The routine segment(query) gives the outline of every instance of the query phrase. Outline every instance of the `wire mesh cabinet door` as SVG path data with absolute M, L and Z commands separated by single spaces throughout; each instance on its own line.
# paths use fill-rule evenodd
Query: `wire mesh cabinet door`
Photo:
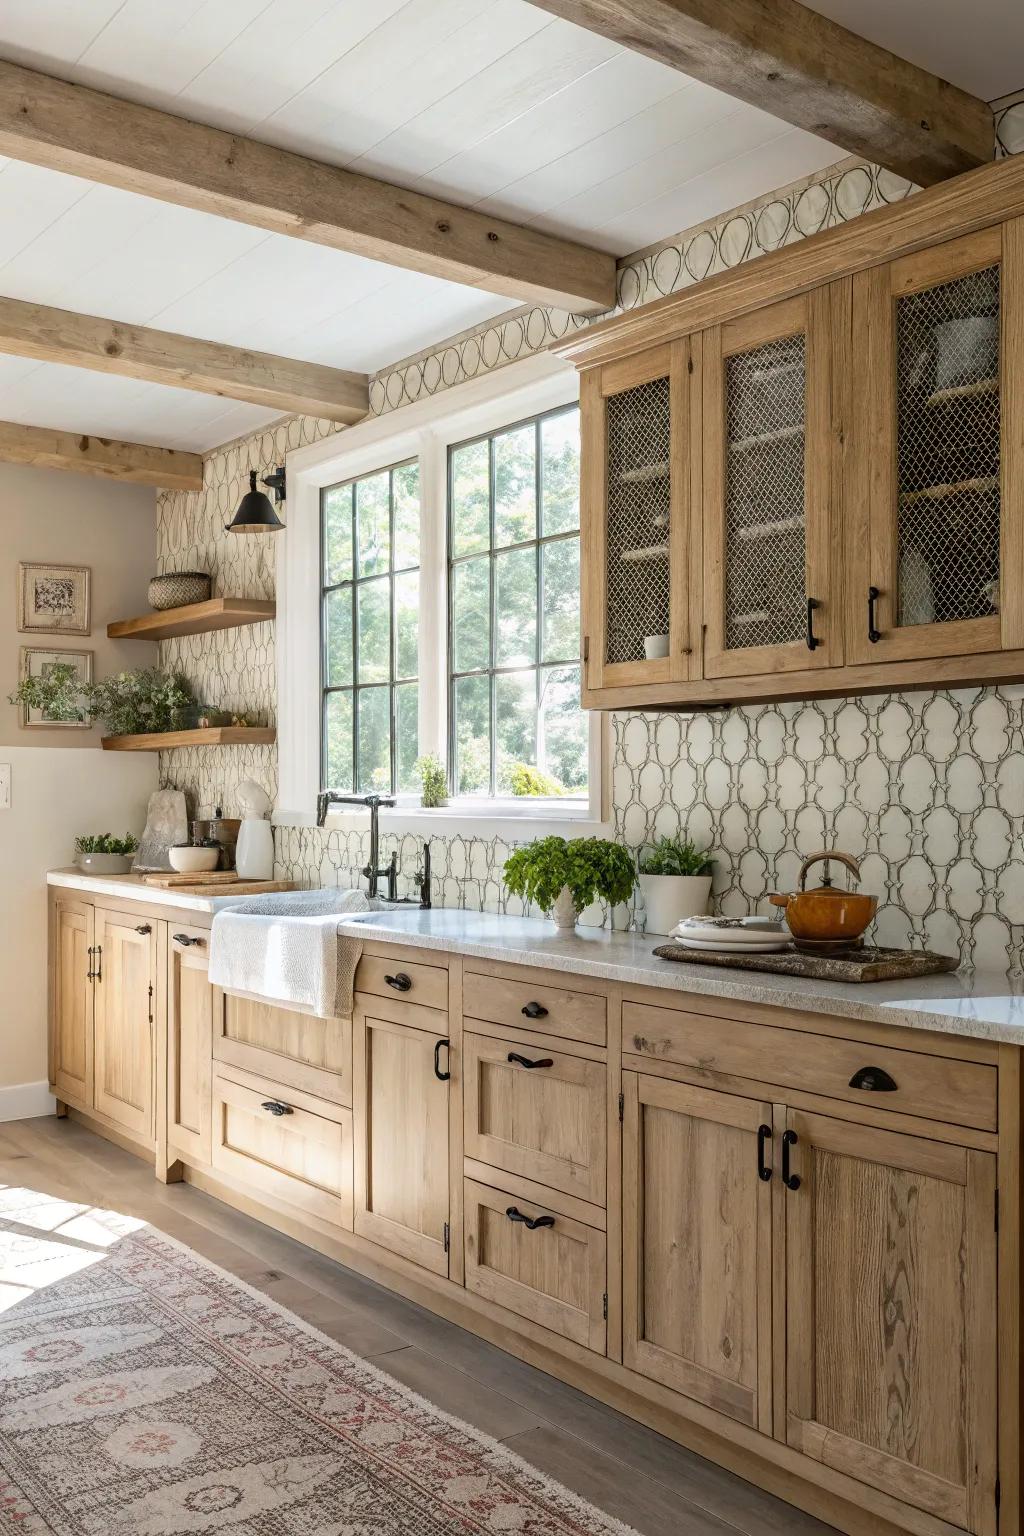
M 1005 517 L 1008 498 L 1024 495 L 1005 475 L 1000 440 L 1007 429 L 1005 392 L 1008 297 L 1001 228 L 995 227 L 864 272 L 854 277 L 853 492 L 865 537 L 851 541 L 848 644 L 852 660 L 870 662 L 971 654 L 1021 642 L 1002 635 L 1000 619 L 1003 556 L 1012 554 Z M 1023 573 L 1019 507 L 1015 572 L 1005 583 L 1007 600 L 1016 603 Z
M 833 529 L 839 526 L 833 491 L 836 448 L 832 420 L 833 304 L 828 287 L 775 305 L 706 332 L 703 339 L 705 676 L 736 677 L 826 668 L 843 662 L 839 604 L 834 602 Z
M 689 443 L 699 444 L 699 337 L 672 343 L 584 374 L 580 384 L 583 419 L 582 487 L 583 595 L 585 687 L 591 703 L 600 704 L 593 692 L 686 680 L 698 675 L 699 647 L 694 645 L 690 622 L 699 612 L 689 589 L 695 573 L 691 511 L 698 482 L 700 456 L 689 453 Z

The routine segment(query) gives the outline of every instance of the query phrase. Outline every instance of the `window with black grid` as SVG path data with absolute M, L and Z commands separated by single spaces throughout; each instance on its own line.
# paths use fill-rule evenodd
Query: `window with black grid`
M 418 788 L 419 722 L 420 491 L 418 461 L 414 460 L 323 490 L 321 501 L 321 564 L 322 786 L 344 792 L 399 792 Z
M 449 644 L 449 768 L 452 792 L 461 796 L 586 797 L 588 784 L 588 727 L 580 702 L 579 409 L 573 404 L 448 449 Z

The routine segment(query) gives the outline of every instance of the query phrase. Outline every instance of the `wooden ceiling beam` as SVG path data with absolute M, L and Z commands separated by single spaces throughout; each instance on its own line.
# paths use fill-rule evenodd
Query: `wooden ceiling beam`
M 154 329 L 0 297 L 0 351 L 225 397 L 291 413 L 306 413 L 349 425 L 362 419 L 368 412 L 368 376 Z
M 198 490 L 203 489 L 203 461 L 201 455 L 160 447 L 82 435 L 10 422 L 0 422 L 0 461 L 76 472 L 165 489 Z
M 853 153 L 874 161 L 924 187 L 991 161 L 994 153 L 994 117 L 988 104 L 852 32 L 794 0 L 534 0 L 540 8 L 663 63 Z
M 615 302 L 615 260 L 606 253 L 385 182 L 5 62 L 0 62 L 0 154 L 205 212 L 524 301 L 555 305 L 583 314 L 611 309 Z

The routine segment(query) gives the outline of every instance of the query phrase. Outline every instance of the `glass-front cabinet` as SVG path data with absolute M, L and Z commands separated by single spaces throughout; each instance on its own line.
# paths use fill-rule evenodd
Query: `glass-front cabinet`
M 831 491 L 832 433 L 831 389 L 832 351 L 830 293 L 825 289 L 766 308 L 706 332 L 703 339 L 704 674 L 710 678 L 828 667 L 842 659 L 841 616 L 833 599 L 832 553 L 834 520 Z
M 699 337 L 654 350 L 583 376 L 581 397 L 584 425 L 582 486 L 587 532 L 584 542 L 584 650 L 587 686 L 592 689 L 663 683 L 700 675 L 692 670 L 690 574 L 692 570 L 690 515 L 694 467 L 691 462 L 691 415 L 696 406 L 694 353 L 699 354 Z
M 1005 311 L 1002 231 L 999 227 L 931 248 L 857 275 L 854 280 L 854 334 L 856 341 L 855 408 L 860 425 L 858 493 L 865 510 L 868 539 L 853 552 L 850 620 L 853 657 L 863 663 L 998 650 L 1002 644 L 1001 608 L 1004 481 L 1001 449 L 1005 427 L 1003 397 Z

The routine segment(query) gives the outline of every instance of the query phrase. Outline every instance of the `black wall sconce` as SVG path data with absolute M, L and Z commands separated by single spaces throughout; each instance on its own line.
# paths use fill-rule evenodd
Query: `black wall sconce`
M 243 497 L 231 522 L 224 527 L 227 532 L 245 534 L 281 531 L 285 526 L 276 513 L 275 506 L 264 492 L 257 488 L 258 472 L 254 470 L 250 472 L 250 489 Z M 284 501 L 286 492 L 285 469 L 282 464 L 272 473 L 263 477 L 262 484 L 274 492 L 274 501 L 278 506 Z

